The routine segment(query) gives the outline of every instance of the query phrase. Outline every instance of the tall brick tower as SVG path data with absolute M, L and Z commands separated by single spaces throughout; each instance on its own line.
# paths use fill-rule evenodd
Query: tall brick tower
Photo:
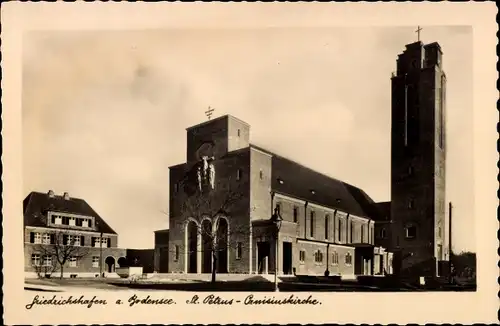
M 442 64 L 442 50 L 437 42 L 425 45 L 420 41 L 406 45 L 406 50 L 397 58 L 397 70 L 392 77 L 392 129 L 391 152 L 391 215 L 392 223 L 391 232 L 392 248 L 395 252 L 395 272 L 406 276 L 437 276 L 444 261 L 448 260 L 445 236 L 445 172 L 446 152 L 445 125 L 446 79 Z

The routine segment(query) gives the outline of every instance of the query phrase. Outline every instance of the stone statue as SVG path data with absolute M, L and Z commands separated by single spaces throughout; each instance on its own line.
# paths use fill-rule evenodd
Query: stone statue
M 206 181 L 208 170 L 208 156 L 204 156 L 202 157 L 203 167 L 203 179 L 205 179 Z
M 210 161 L 209 168 L 209 182 L 211 186 L 212 189 L 216 188 L 215 187 L 215 168 L 213 163 L 214 159 L 213 156 Z
M 198 187 L 201 192 L 202 189 L 202 181 L 201 168 L 202 167 L 198 166 L 197 171 L 197 175 Z

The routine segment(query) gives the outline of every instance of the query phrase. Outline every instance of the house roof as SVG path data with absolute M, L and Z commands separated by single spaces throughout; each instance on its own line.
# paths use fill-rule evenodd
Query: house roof
M 47 225 L 47 211 L 51 211 L 63 213 L 67 213 L 94 217 L 95 221 L 96 232 L 100 232 L 113 234 L 117 234 L 92 208 L 85 200 L 71 197 L 66 200 L 63 196 L 55 195 L 51 197 L 46 193 L 32 192 L 23 200 L 24 226 L 41 227 L 52 227 Z
M 380 214 L 374 202 L 363 190 L 344 182 L 315 171 L 305 166 L 255 145 L 251 145 L 252 147 L 272 155 L 272 172 L 273 178 L 271 184 L 272 190 L 287 195 L 334 209 L 338 209 L 347 213 L 362 217 L 367 217 L 376 220 L 380 219 Z

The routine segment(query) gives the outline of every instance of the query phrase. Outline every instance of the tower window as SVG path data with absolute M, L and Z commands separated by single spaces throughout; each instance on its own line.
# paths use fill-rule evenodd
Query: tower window
M 383 227 L 380 231 L 380 237 L 383 239 L 385 239 L 387 235 L 385 227 L 384 229 Z
M 261 181 L 263 178 L 263 172 L 261 169 L 259 172 L 259 177 Z
M 239 180 L 241 179 L 241 173 L 242 175 L 241 169 L 238 169 L 237 172 L 236 179 Z
M 237 131 L 237 136 L 240 137 L 241 133 L 239 128 Z
M 407 239 L 411 239 L 416 238 L 416 226 L 412 225 L 406 227 L 406 231 L 405 234 Z
M 299 208 L 295 207 L 293 209 L 293 219 L 294 223 L 297 223 L 298 221 L 298 209 Z
M 415 200 L 411 199 L 408 201 L 408 207 L 409 209 L 413 209 L 414 207 L 414 201 Z

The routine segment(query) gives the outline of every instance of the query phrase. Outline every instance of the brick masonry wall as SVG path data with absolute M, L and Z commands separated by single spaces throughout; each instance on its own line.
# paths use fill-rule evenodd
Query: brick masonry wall
M 252 220 L 269 219 L 272 215 L 271 192 L 271 181 L 272 177 L 271 164 L 271 156 L 255 149 L 251 148 L 250 151 L 250 205 L 251 209 L 250 214 Z M 262 180 L 261 177 L 261 171 L 262 173 Z
M 222 117 L 189 129 L 187 131 L 187 162 L 197 161 L 196 153 L 199 147 L 206 141 L 213 141 L 215 144 L 213 155 L 218 159 L 224 156 L 228 151 L 228 117 Z
M 86 256 L 77 261 L 77 267 L 70 267 L 68 262 L 65 264 L 64 273 L 94 273 L 99 274 L 100 268 L 92 266 L 93 257 L 100 257 L 100 248 L 96 248 L 88 247 L 88 252 Z M 118 259 L 122 257 L 126 258 L 126 250 L 118 248 L 102 248 L 102 260 L 103 272 L 107 272 L 107 265 L 104 263 L 107 257 L 113 257 L 115 261 L 115 267 L 119 267 Z M 35 272 L 38 270 L 32 266 L 32 254 L 37 252 L 35 246 L 38 246 L 30 243 L 25 243 L 24 250 L 25 272 Z M 56 271 L 51 274 L 59 276 L 60 271 L 59 267 L 57 267 Z
M 229 272 L 236 273 L 248 273 L 250 269 L 250 208 L 249 196 L 250 186 L 250 152 L 248 148 L 214 161 L 216 177 L 215 193 L 219 198 L 227 197 L 227 187 L 241 194 L 243 196 L 231 206 L 228 219 L 229 227 L 229 246 L 228 250 Z M 170 225 L 169 272 L 174 272 L 179 273 L 185 272 L 186 265 L 185 261 L 186 255 L 185 245 L 186 239 L 185 231 L 187 222 L 189 217 L 182 210 L 182 205 L 185 201 L 187 195 L 180 187 L 177 192 L 171 190 L 170 197 Z M 182 179 L 186 169 L 186 166 L 177 166 L 170 169 L 170 178 L 171 182 Z M 242 243 L 242 255 L 241 259 L 236 260 L 236 247 L 238 243 Z M 179 259 L 175 260 L 175 246 L 179 247 Z M 237 181 L 237 170 L 240 170 L 240 179 Z
M 327 246 L 324 244 L 319 244 L 311 242 L 300 241 L 294 246 L 293 257 L 293 267 L 296 267 L 296 273 L 300 275 L 323 275 L 327 268 L 330 272 L 330 275 L 354 275 L 354 248 L 344 246 L 332 245 L 328 246 L 328 263 L 327 260 Z M 314 253 L 319 250 L 323 253 L 323 262 L 317 262 L 316 263 Z M 346 264 L 345 257 L 348 252 L 352 257 L 352 264 Z M 301 249 L 305 251 L 305 259 L 302 263 L 299 258 Z M 333 255 L 336 251 L 338 255 L 338 265 L 333 260 Z

